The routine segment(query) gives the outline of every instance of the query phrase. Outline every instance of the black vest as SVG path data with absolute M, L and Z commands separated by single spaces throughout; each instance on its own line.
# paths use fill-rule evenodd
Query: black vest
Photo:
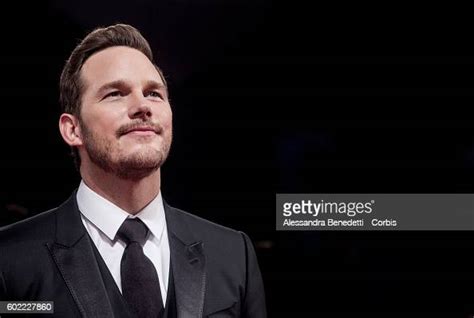
M 113 310 L 114 317 L 132 318 L 133 316 L 129 310 L 128 305 L 122 295 L 102 257 L 98 251 L 95 245 L 91 240 L 96 258 L 110 303 Z M 176 302 L 174 286 L 174 281 L 172 268 L 170 263 L 170 269 L 165 309 L 164 318 L 177 318 Z

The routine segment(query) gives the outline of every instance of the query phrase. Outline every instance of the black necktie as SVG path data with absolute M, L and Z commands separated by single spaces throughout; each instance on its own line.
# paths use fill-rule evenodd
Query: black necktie
M 121 262 L 121 276 L 122 294 L 133 312 L 140 318 L 163 317 L 164 309 L 160 288 L 158 275 L 153 264 L 143 252 L 142 246 L 147 238 L 148 228 L 142 221 L 137 218 L 127 218 L 121 226 L 117 234 L 119 238 L 127 244 Z

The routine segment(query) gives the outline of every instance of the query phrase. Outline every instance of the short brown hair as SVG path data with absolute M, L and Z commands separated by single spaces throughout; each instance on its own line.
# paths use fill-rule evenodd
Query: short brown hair
M 74 115 L 80 120 L 81 99 L 81 95 L 83 91 L 83 83 L 81 82 L 80 73 L 83 65 L 90 56 L 109 47 L 118 46 L 126 46 L 136 49 L 144 54 L 155 66 L 166 87 L 166 82 L 163 74 L 159 67 L 154 63 L 152 51 L 148 42 L 135 27 L 125 24 L 117 24 L 102 28 L 98 28 L 89 33 L 75 48 L 66 62 L 61 73 L 59 88 L 59 100 L 62 112 Z M 72 146 L 72 155 L 75 159 L 76 167 L 79 168 L 80 164 L 80 160 L 78 152 L 76 148 Z

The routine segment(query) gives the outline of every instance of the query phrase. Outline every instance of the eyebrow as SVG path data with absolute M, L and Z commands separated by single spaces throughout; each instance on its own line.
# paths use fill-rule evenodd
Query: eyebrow
M 100 87 L 97 92 L 97 95 L 100 96 L 108 90 L 113 89 L 123 89 L 128 86 L 128 83 L 124 80 L 117 80 L 105 84 Z M 145 84 L 146 89 L 155 89 L 163 91 L 167 96 L 167 89 L 166 85 L 163 84 L 153 80 L 147 80 Z
M 167 95 L 167 88 L 165 84 L 161 83 L 158 82 L 153 80 L 150 80 L 145 83 L 145 87 L 148 89 L 156 89 L 162 91 Z

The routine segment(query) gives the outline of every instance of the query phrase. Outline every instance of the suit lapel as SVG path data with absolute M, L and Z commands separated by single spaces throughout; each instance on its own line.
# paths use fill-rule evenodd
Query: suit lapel
M 202 317 L 204 302 L 206 274 L 204 250 L 202 242 L 195 239 L 185 220 L 178 215 L 180 212 L 169 206 L 164 201 L 165 213 L 169 236 L 171 264 L 174 280 L 177 314 L 177 318 Z
M 83 225 L 77 205 L 76 200 L 75 192 L 63 205 L 59 207 L 57 213 L 56 242 L 47 245 L 51 254 L 63 278 L 83 317 L 113 317 L 111 305 L 108 298 L 100 271 L 96 260 L 94 254 L 92 243 Z

